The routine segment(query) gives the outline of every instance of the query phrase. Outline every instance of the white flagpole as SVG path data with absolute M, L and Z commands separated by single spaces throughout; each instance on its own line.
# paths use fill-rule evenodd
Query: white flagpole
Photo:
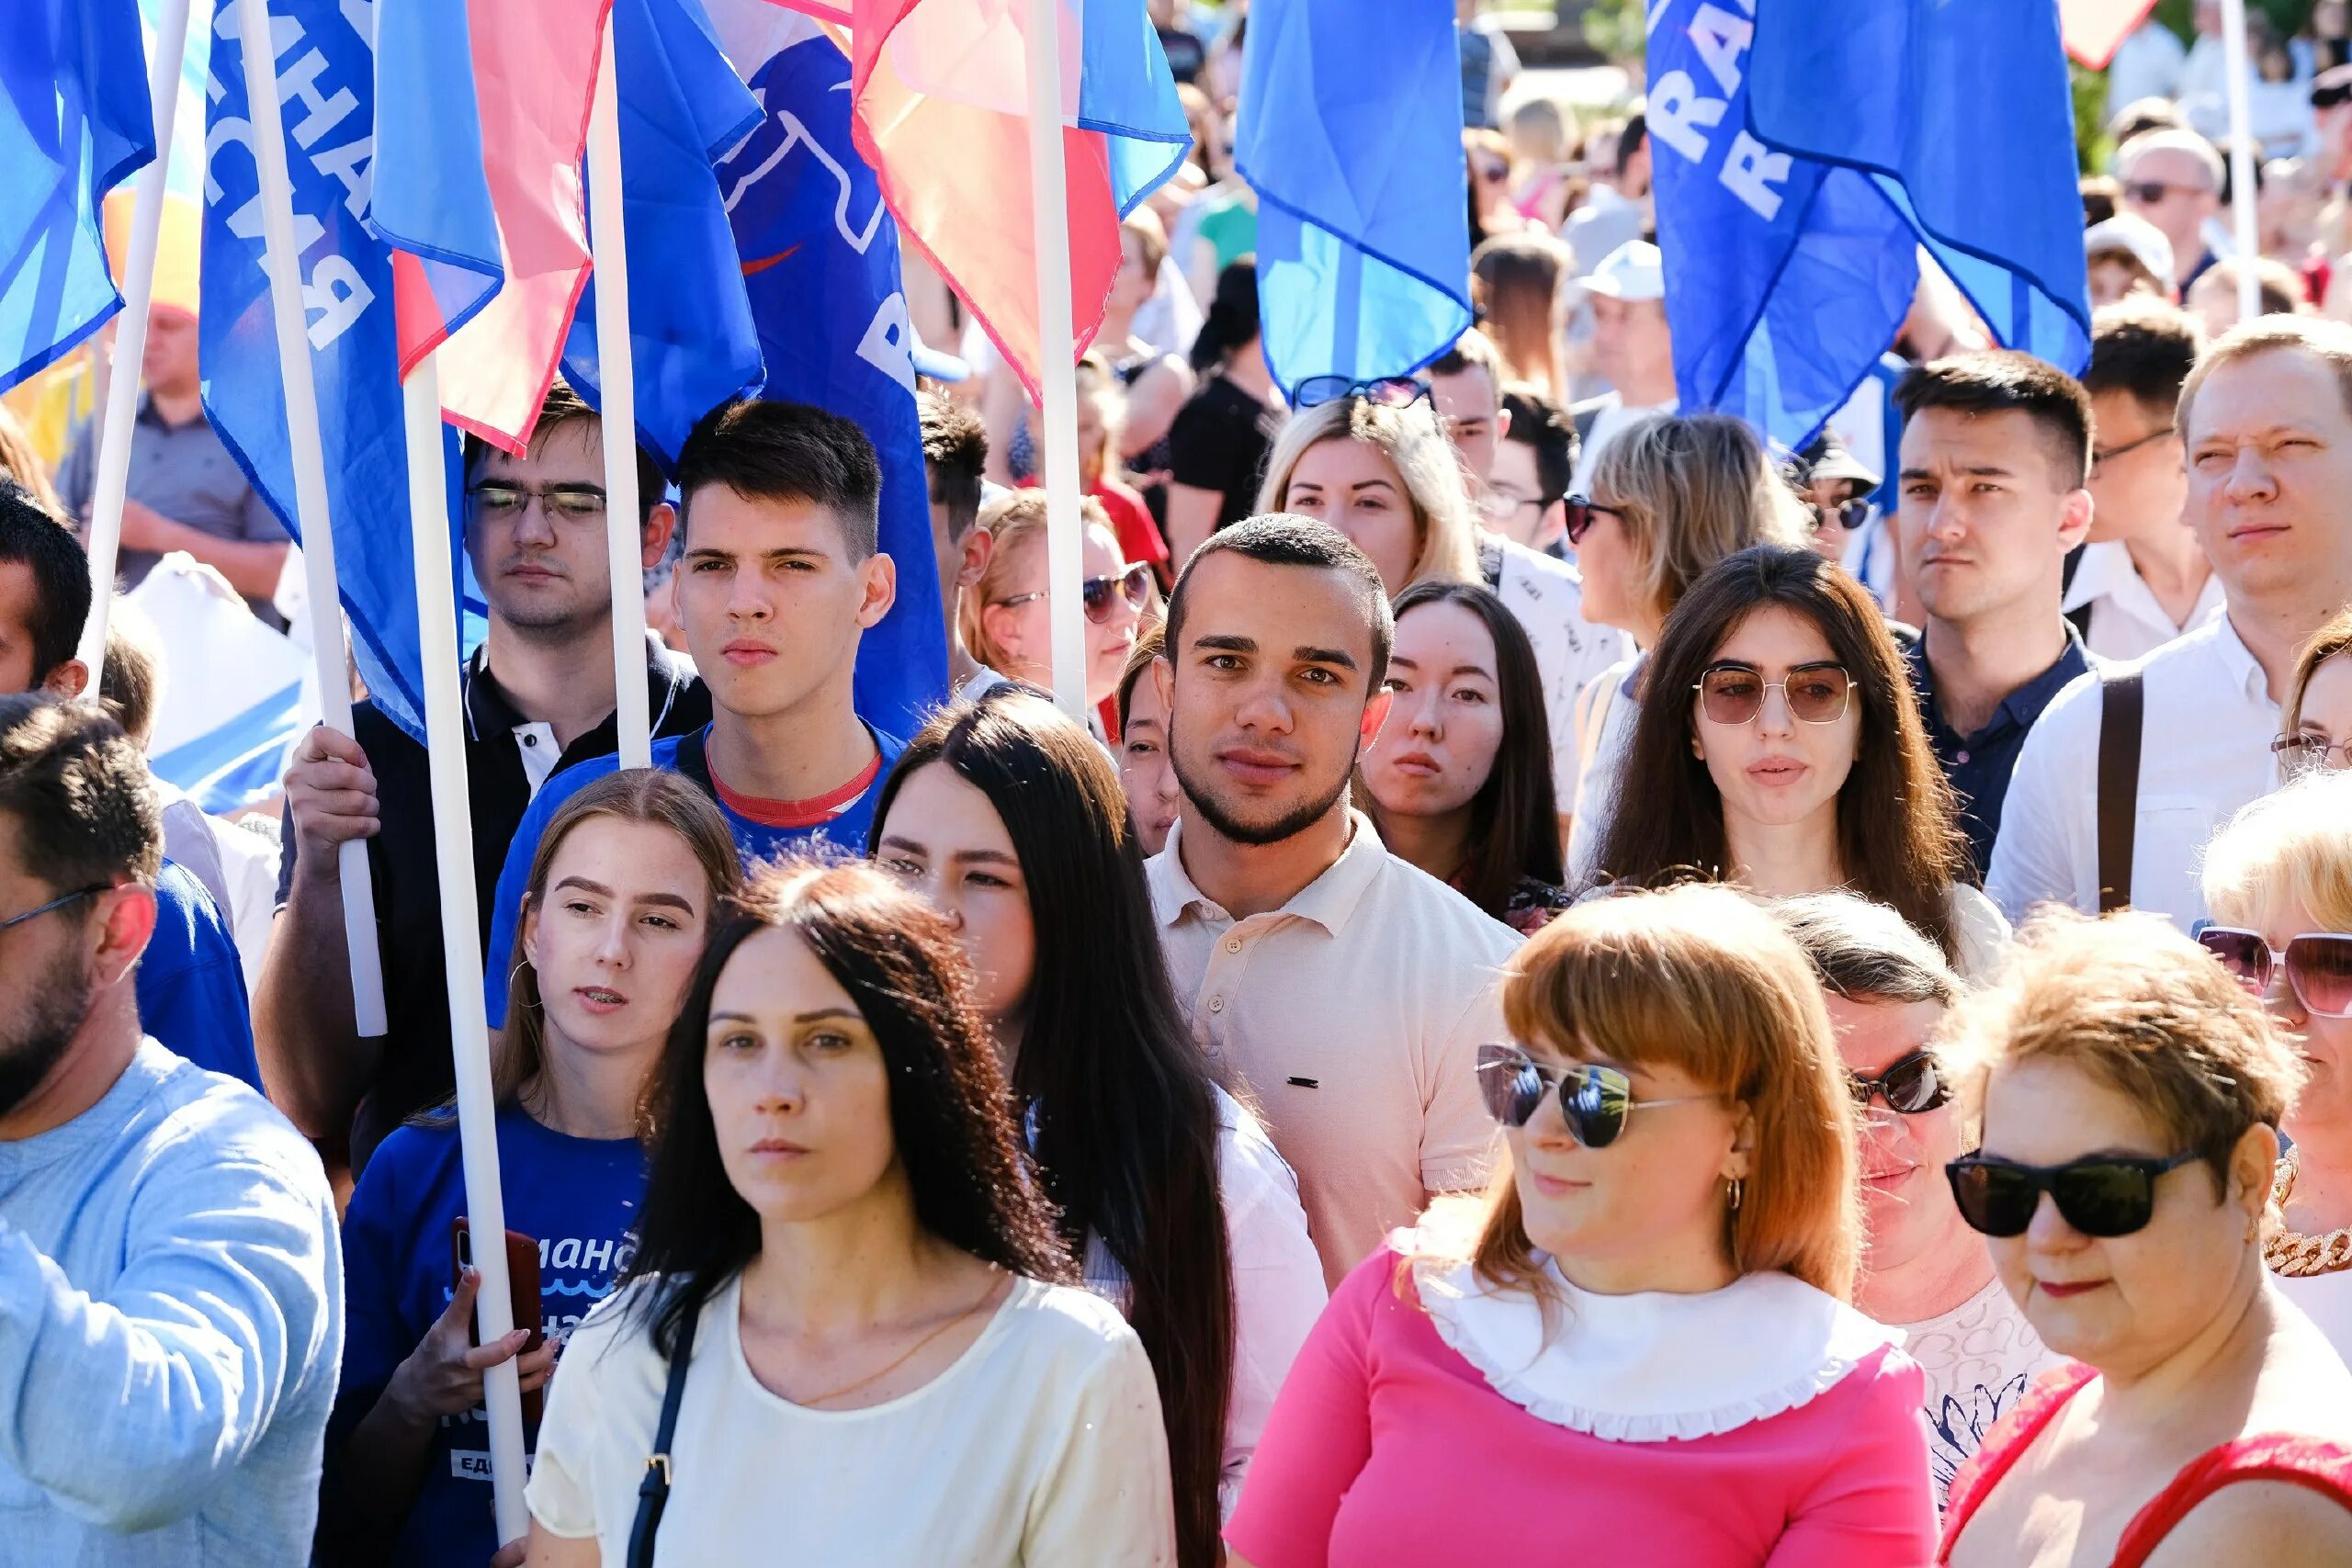
M 595 323 L 605 481 L 607 544 L 612 592 L 612 629 L 618 761 L 625 768 L 650 766 L 650 753 L 633 375 L 613 17 L 607 17 L 592 107 L 587 153 L 593 265 L 595 283 Z
M 434 357 L 428 354 L 403 382 L 404 424 L 431 789 L 466 1207 L 480 1286 L 474 1308 L 480 1343 L 493 1344 L 514 1328 L 505 1248 L 494 1239 L 505 1235 L 485 1010 L 468 783 L 440 407 Z M 527 1533 L 523 1428 L 517 1370 L 512 1358 L 484 1372 L 496 1540 L 503 1545 Z
M 1075 352 L 1063 125 L 1059 0 L 1028 0 L 1025 43 L 1029 81 L 1033 223 L 1039 309 L 1039 346 L 1044 431 L 1043 453 L 1047 499 L 1047 546 L 1051 658 L 1056 700 L 1074 717 L 1085 721 L 1088 712 L 1082 592 L 1082 538 L 1076 425 Z
M 294 240 L 291 186 L 266 0 L 238 0 L 240 36 L 260 186 L 266 267 L 281 367 L 289 446 L 322 715 L 326 724 L 349 738 L 353 728 L 329 504 L 306 309 L 301 299 L 299 254 Z M 368 862 L 364 840 L 353 839 L 340 846 L 339 866 L 357 1034 L 381 1037 L 388 1030 Z
M 157 146 L 156 157 L 138 174 L 134 188 L 131 230 L 124 267 L 125 305 L 119 318 L 113 372 L 106 374 L 88 543 L 94 597 L 78 654 L 88 671 L 88 691 L 97 692 L 102 672 L 127 487 L 127 477 L 149 315 L 188 22 L 189 0 L 164 0 L 150 69 L 150 89 Z
M 2258 285 L 2254 265 L 2260 254 L 2256 213 L 2255 150 L 2249 129 L 2249 70 L 2245 0 L 2223 0 L 2224 39 L 2231 145 L 2232 220 L 2239 259 L 2237 270 L 2238 299 L 2241 320 L 2252 320 L 2259 313 Z

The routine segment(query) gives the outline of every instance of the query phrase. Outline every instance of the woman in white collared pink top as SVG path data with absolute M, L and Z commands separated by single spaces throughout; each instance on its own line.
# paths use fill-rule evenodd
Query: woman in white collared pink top
M 1765 913 L 1725 888 L 1691 886 L 1588 901 L 1538 934 L 1515 958 L 1503 999 L 1512 1042 L 1482 1048 L 1479 1076 L 1510 1151 L 1482 1209 L 1433 1212 L 1418 1232 L 1401 1233 L 1340 1284 L 1279 1396 L 1227 1538 L 1234 1568 L 1429 1568 L 1560 1561 L 1644 1568 L 1916 1568 L 1933 1552 L 1935 1521 L 1919 1404 L 1923 1378 L 1887 1330 L 1849 1306 L 1858 1244 L 1852 1111 L 1826 1018 L 1800 953 Z

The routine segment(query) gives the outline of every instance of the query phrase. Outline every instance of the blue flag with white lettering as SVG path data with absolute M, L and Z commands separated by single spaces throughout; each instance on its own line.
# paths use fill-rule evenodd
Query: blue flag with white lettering
M 341 596 L 359 674 L 380 710 L 422 740 L 422 677 L 390 250 L 368 224 L 375 73 L 371 42 L 352 23 L 368 17 L 340 0 L 271 0 L 294 216 Z M 216 14 L 209 100 L 199 346 L 204 412 L 237 461 L 287 527 L 300 538 L 279 358 L 263 254 L 259 183 L 240 37 L 239 0 Z M 334 637 L 339 630 L 326 606 L 311 605 L 313 636 Z
M 1679 392 L 1684 406 L 1738 413 L 1778 445 L 1801 447 L 1840 406 L 1894 339 L 1917 289 L 1921 246 L 1962 285 L 1999 341 L 2077 370 L 2087 355 L 2087 316 L 2067 82 L 2048 0 L 1980 0 L 1958 6 L 1919 0 L 1649 0 L 1647 121 Z M 2063 247 L 2053 250 L 2047 212 L 2059 191 L 2069 217 Z
M 106 194 L 156 154 L 138 0 L 7 0 L 0 8 L 0 390 L 14 385 L 60 358 L 121 308 L 102 244 L 100 210 Z
M 1261 0 L 1251 10 L 1236 160 L 1259 199 L 1258 279 L 1264 353 L 1273 378 L 1288 391 L 1311 376 L 1338 375 L 1357 380 L 1408 374 L 1440 355 L 1472 322 L 1458 42 L 1453 8 L 1430 0 L 1381 6 L 1375 18 L 1360 0 Z
M 851 133 L 850 62 L 811 23 L 761 0 L 710 0 L 711 12 L 730 59 L 761 104 L 763 118 L 719 166 L 719 177 L 767 367 L 767 395 L 813 403 L 857 423 L 874 443 L 882 468 L 880 547 L 897 566 L 897 600 L 882 621 L 864 636 L 855 668 L 855 706 L 867 720 L 899 736 L 911 733 L 924 711 L 948 695 L 945 641 L 911 357 L 912 336 L 900 282 L 899 233 L 873 172 L 858 154 Z

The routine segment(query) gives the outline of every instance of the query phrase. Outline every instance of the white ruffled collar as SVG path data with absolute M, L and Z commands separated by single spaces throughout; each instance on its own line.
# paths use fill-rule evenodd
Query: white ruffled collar
M 1713 1436 L 1796 1408 L 1838 1383 L 1863 1359 L 1905 1337 L 1786 1273 L 1750 1273 L 1720 1291 L 1700 1294 L 1650 1292 L 1609 1296 L 1580 1290 L 1545 1261 L 1557 1297 L 1548 1337 L 1541 1303 L 1528 1291 L 1497 1288 L 1477 1278 L 1469 1266 L 1426 1259 L 1413 1268 L 1418 1292 L 1442 1338 L 1504 1396 L 1544 1421 L 1611 1441 L 1649 1442 Z

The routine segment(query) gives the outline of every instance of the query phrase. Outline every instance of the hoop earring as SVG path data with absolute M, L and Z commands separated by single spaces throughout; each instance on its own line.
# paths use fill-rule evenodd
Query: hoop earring
M 511 993 L 514 981 L 526 968 L 530 966 L 527 959 L 518 963 L 510 973 L 509 988 Z M 537 1008 L 539 1004 L 537 997 L 534 995 L 524 998 L 526 1007 Z
M 1744 1197 L 1744 1179 L 1735 1177 L 1727 1182 L 1728 1205 L 1731 1212 L 1736 1213 L 1741 1207 Z

